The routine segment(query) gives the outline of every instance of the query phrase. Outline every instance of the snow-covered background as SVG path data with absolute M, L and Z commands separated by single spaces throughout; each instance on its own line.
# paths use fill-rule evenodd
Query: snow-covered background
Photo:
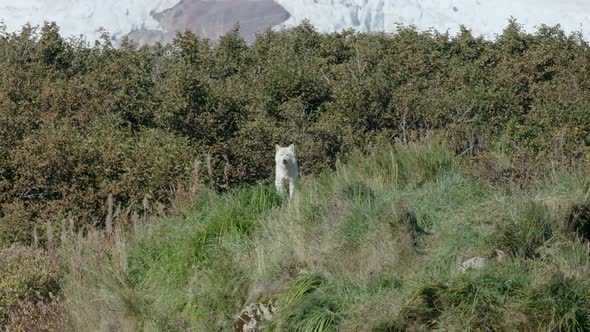
M 77 35 L 84 35 L 90 40 L 96 40 L 100 35 L 97 31 L 100 27 L 107 28 L 114 40 L 132 31 L 142 28 L 158 30 L 160 25 L 150 14 L 159 12 L 177 5 L 181 0 L 0 0 L 0 20 L 4 21 L 9 32 L 19 30 L 26 22 L 36 25 L 42 25 L 44 21 L 55 21 L 58 25 L 62 34 L 66 36 Z
M 283 25 L 287 26 L 297 25 L 306 16 L 322 32 L 336 31 L 351 27 L 363 32 L 378 31 L 395 31 L 397 24 L 414 25 L 423 30 L 433 28 L 441 32 L 448 31 L 454 34 L 462 23 L 476 34 L 491 38 L 502 31 L 511 16 L 515 17 L 519 23 L 523 25 L 526 31 L 533 32 L 537 26 L 544 24 L 551 25 L 560 24 L 566 32 L 582 31 L 586 38 L 590 37 L 590 0 L 395 0 L 275 0 L 280 4 L 292 15 Z
M 439 31 L 457 32 L 461 23 L 476 33 L 492 38 L 506 26 L 508 18 L 512 16 L 530 32 L 542 23 L 550 25 L 560 24 L 566 32 L 582 31 L 587 40 L 590 36 L 590 0 L 392 0 L 274 0 L 290 13 L 290 18 L 278 26 L 294 26 L 307 18 L 322 32 L 338 31 L 347 28 L 354 28 L 360 31 L 394 31 L 399 23 L 406 25 L 412 24 L 421 29 L 433 28 Z M 61 33 L 67 36 L 84 34 L 90 41 L 98 37 L 97 29 L 104 26 L 115 39 L 139 29 L 162 30 L 160 23 L 151 15 L 179 5 L 180 0 L 0 0 L 0 20 L 4 21 L 8 31 L 18 30 L 26 21 L 38 26 L 45 21 L 56 21 L 61 28 Z M 213 0 L 183 0 L 198 2 L 214 4 Z M 233 0 L 245 2 L 256 0 Z

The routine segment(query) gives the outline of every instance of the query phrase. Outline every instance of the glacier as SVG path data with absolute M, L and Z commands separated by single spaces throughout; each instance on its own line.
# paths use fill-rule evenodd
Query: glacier
M 581 32 L 586 39 L 590 36 L 590 0 L 576 0 L 435 0 L 274 0 L 291 15 L 287 20 L 274 28 L 292 27 L 307 19 L 321 32 L 329 32 L 352 28 L 361 32 L 394 32 L 398 25 L 414 25 L 421 30 L 435 29 L 441 32 L 457 33 L 460 25 L 464 25 L 474 33 L 492 39 L 507 25 L 508 18 L 513 17 L 522 25 L 526 31 L 533 32 L 542 24 L 553 25 L 560 24 L 565 32 Z M 5 25 L 7 31 L 17 31 L 27 22 L 37 26 L 46 21 L 54 21 L 60 26 L 61 32 L 64 36 L 83 35 L 91 41 L 99 37 L 98 27 L 104 27 L 114 40 L 139 29 L 162 30 L 160 24 L 152 15 L 178 5 L 181 0 L 13 0 L 0 0 L 0 19 Z
M 289 12 L 292 17 L 282 24 L 286 27 L 292 27 L 307 19 L 320 31 L 328 32 L 351 28 L 361 32 L 394 32 L 399 24 L 416 26 L 420 30 L 434 29 L 440 32 L 458 33 L 461 24 L 471 30 L 473 34 L 492 39 L 505 28 L 510 17 L 514 17 L 526 32 L 534 32 L 542 23 L 551 26 L 559 24 L 566 33 L 581 32 L 586 39 L 590 36 L 590 1 L 582 0 L 566 0 L 562 1 L 546 0 L 275 0 Z
M 152 13 L 157 13 L 177 5 L 182 0 L 55 0 L 51 1 L 45 0 L 0 0 L 0 19 L 4 24 L 8 32 L 17 31 L 25 24 L 42 25 L 44 21 L 55 21 L 60 28 L 61 34 L 65 36 L 76 36 L 83 35 L 88 40 L 93 41 L 100 37 L 99 28 L 105 28 L 110 34 L 111 39 L 115 40 L 129 32 L 143 28 L 159 30 L 161 25 L 152 17 Z

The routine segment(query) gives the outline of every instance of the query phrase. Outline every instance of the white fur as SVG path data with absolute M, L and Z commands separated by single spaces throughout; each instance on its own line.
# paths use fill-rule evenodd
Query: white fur
M 285 183 L 288 183 L 289 189 L 289 198 L 292 199 L 295 193 L 295 187 L 298 177 L 298 165 L 294 150 L 295 148 L 292 143 L 289 147 L 283 148 L 276 144 L 275 164 L 276 162 L 275 183 L 276 190 L 280 193 L 284 193 L 284 187 Z

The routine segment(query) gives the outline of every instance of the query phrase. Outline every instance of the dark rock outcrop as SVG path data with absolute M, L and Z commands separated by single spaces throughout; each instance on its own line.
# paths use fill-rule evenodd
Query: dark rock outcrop
M 158 20 L 164 31 L 142 29 L 132 32 L 127 35 L 130 39 L 141 44 L 152 44 L 156 42 L 166 43 L 172 40 L 176 32 L 190 30 L 200 37 L 215 39 L 229 31 L 239 22 L 241 35 L 250 43 L 255 39 L 255 33 L 276 25 L 280 24 L 289 18 L 289 13 L 281 6 L 272 0 L 184 0 L 176 6 L 160 13 L 153 13 L 154 18 Z

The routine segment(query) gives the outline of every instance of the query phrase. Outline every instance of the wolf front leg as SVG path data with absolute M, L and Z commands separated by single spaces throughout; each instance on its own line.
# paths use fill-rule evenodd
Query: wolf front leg
M 289 182 L 289 198 L 292 200 L 295 194 L 295 181 L 291 180 Z
M 279 179 L 275 180 L 275 184 L 276 190 L 280 195 L 284 194 L 284 185 L 282 180 L 277 180 Z

